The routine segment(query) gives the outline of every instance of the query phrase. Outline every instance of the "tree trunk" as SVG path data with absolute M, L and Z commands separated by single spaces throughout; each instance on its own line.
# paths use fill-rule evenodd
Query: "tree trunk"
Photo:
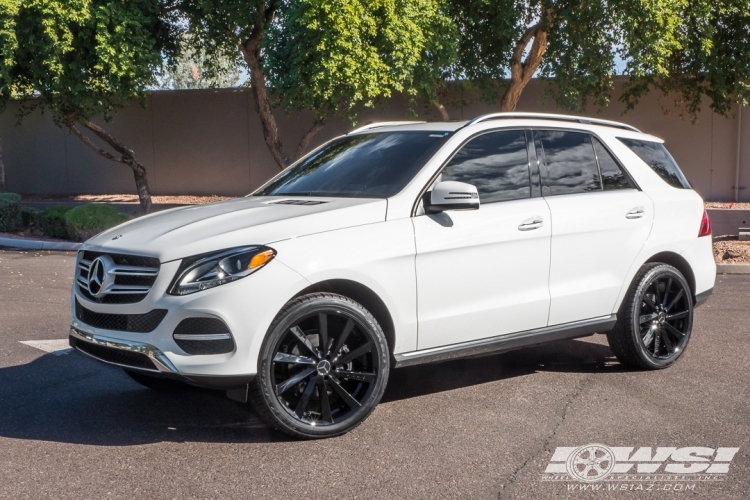
M 515 110 L 521 95 L 526 86 L 538 68 L 541 62 L 547 47 L 547 38 L 546 23 L 541 22 L 528 28 L 514 48 L 510 63 L 511 76 L 509 84 L 501 100 L 501 111 L 507 112 Z M 533 38 L 533 42 L 525 60 L 523 60 L 523 53 Z M 551 16 L 551 11 L 547 11 L 547 21 Z
M 145 166 L 138 161 L 133 150 L 132 150 L 120 142 L 98 125 L 91 121 L 83 120 L 75 122 L 69 120 L 65 123 L 71 131 L 88 147 L 105 158 L 114 161 L 128 165 L 133 171 L 139 198 L 141 212 L 145 214 L 150 213 L 152 206 L 152 202 L 147 179 L 147 172 Z M 85 135 L 77 128 L 76 124 L 79 124 L 92 132 L 100 139 L 111 147 L 117 153 L 112 153 L 102 149 L 97 146 Z
M 438 101 L 434 101 L 433 104 L 437 109 L 443 121 L 448 121 L 450 120 L 450 116 L 447 110 L 443 104 Z
M 257 28 L 246 41 L 237 44 L 249 69 L 252 94 L 261 119 L 265 142 L 274 160 L 281 170 L 285 169 L 292 161 L 284 149 L 278 133 L 278 129 L 267 92 L 265 77 L 263 73 L 260 57 L 260 44 L 265 26 Z M 270 17 L 274 17 L 271 12 Z
M 2 152 L 2 140 L 0 137 L 0 193 L 3 193 L 7 191 L 6 179 L 5 168 Z
M 305 134 L 301 140 L 296 151 L 294 160 L 296 161 L 302 157 L 307 149 L 311 141 L 318 132 L 324 127 L 325 123 L 325 118 L 316 118 L 312 126 Z

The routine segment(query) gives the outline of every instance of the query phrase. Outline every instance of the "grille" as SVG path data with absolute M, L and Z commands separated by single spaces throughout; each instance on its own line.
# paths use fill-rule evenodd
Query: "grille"
M 176 344 L 187 354 L 196 355 L 200 355 L 221 354 L 230 352 L 234 350 L 234 342 L 229 329 L 224 322 L 216 318 L 188 318 L 181 321 L 175 329 L 173 336 Z
M 83 341 L 76 338 L 74 347 L 100 360 L 120 365 L 151 370 L 158 370 L 148 356 L 144 354 L 100 345 Z
M 76 277 L 79 291 L 85 298 L 93 302 L 112 304 L 137 303 L 145 298 L 156 280 L 160 267 L 159 258 L 121 254 L 107 254 L 98 252 L 84 251 L 78 264 Z M 110 272 L 115 275 L 114 282 L 109 288 L 109 292 L 101 297 L 95 297 L 88 291 L 88 276 L 91 263 L 98 257 L 106 255 L 115 263 Z
M 270 204 L 297 205 L 315 205 L 319 204 L 328 203 L 326 201 L 310 200 L 288 199 L 269 203 Z
M 153 331 L 160 323 L 167 314 L 167 310 L 163 309 L 155 309 L 147 313 L 135 315 L 98 313 L 88 309 L 83 306 L 76 300 L 75 305 L 76 316 L 78 320 L 93 327 L 108 330 L 113 330 L 140 333 L 147 333 Z

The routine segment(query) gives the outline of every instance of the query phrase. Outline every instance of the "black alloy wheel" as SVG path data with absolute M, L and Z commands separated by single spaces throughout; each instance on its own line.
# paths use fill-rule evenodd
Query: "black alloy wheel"
M 296 437 L 310 438 L 335 436 L 347 432 L 361 423 L 377 405 L 384 391 L 388 376 L 389 358 L 385 337 L 375 318 L 361 305 L 343 296 L 322 293 L 304 296 L 292 301 L 281 311 L 272 325 L 262 348 L 258 375 L 253 384 L 253 400 L 261 415 L 274 427 Z
M 640 368 L 651 369 L 665 368 L 675 362 L 686 349 L 691 334 L 693 314 L 693 303 L 691 290 L 682 274 L 674 267 L 664 264 L 648 264 L 638 273 L 618 315 L 618 322 L 614 329 L 608 333 L 608 340 L 613 351 L 621 362 Z

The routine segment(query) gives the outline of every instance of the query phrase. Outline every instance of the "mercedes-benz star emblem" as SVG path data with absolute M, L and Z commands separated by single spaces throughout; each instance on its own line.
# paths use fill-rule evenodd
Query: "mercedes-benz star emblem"
M 108 289 L 114 282 L 114 276 L 109 272 L 114 263 L 110 257 L 105 255 L 97 258 L 92 262 L 89 271 L 87 280 L 88 284 L 88 290 L 91 295 L 95 297 L 106 295 Z

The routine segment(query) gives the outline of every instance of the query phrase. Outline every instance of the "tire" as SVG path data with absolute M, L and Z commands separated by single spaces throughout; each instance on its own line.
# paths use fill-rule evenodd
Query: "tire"
M 258 372 L 250 387 L 250 398 L 259 415 L 272 427 L 295 437 L 307 439 L 331 437 L 343 434 L 355 428 L 369 416 L 382 397 L 387 383 L 390 365 L 390 358 L 386 338 L 376 319 L 360 304 L 344 296 L 328 293 L 315 293 L 293 299 L 279 313 L 269 328 L 260 351 Z
M 157 376 L 152 376 L 136 371 L 125 369 L 123 370 L 129 377 L 143 386 L 156 391 L 165 392 L 170 392 L 184 390 L 187 386 L 187 385 L 179 381 Z
M 643 266 L 635 277 L 620 309 L 616 325 L 607 335 L 609 344 L 613 352 L 620 362 L 631 367 L 648 370 L 662 369 L 670 366 L 680 358 L 687 347 L 692 330 L 694 306 L 691 289 L 680 271 L 670 265 L 659 263 L 651 263 Z

